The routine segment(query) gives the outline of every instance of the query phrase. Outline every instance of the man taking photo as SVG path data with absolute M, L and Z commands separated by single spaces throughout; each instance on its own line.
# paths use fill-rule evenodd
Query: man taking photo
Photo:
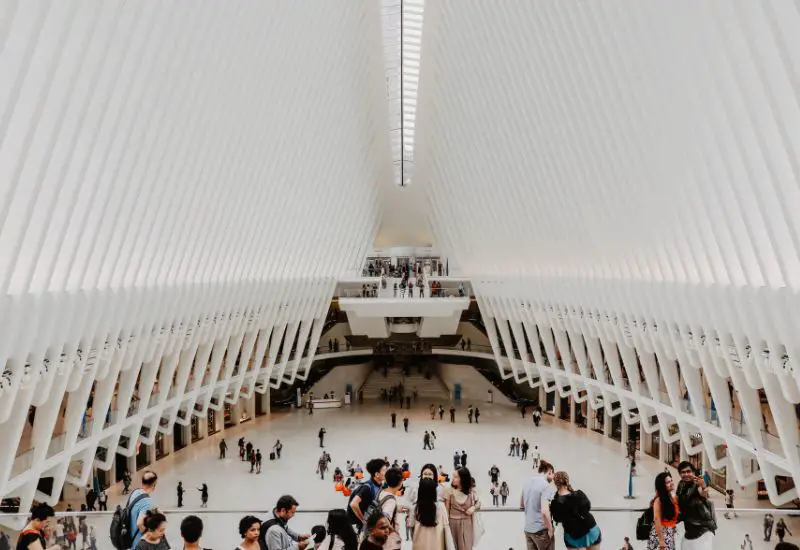
M 678 504 L 685 527 L 685 535 L 681 546 L 682 550 L 712 550 L 714 536 L 717 526 L 713 504 L 708 500 L 708 489 L 703 478 L 697 475 L 692 464 L 687 461 L 682 461 L 678 467 L 680 478 L 676 493 Z

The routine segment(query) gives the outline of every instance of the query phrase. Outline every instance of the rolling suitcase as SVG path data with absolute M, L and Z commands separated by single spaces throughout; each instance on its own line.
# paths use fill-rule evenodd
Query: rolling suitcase
M 275 452 L 270 452 L 269 458 L 271 459 L 269 460 L 275 460 L 276 456 Z

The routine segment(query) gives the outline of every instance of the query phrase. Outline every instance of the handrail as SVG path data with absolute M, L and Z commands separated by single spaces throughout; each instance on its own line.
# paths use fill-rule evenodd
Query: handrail
M 158 508 L 162 513 L 167 514 L 202 515 L 213 514 L 250 514 L 254 512 L 269 513 L 269 509 L 262 510 L 244 509 L 217 510 L 205 508 L 196 509 L 182 508 Z M 738 508 L 716 507 L 715 511 L 719 513 L 734 512 L 738 514 L 755 514 L 762 515 L 768 512 L 774 516 L 800 516 L 800 509 L 768 508 Z M 640 507 L 629 508 L 614 506 L 592 506 L 591 513 L 640 513 L 648 509 Z M 113 515 L 113 511 L 88 511 L 56 512 L 55 517 L 103 517 Z M 486 507 L 477 511 L 481 513 L 522 513 L 523 509 L 511 507 L 500 507 L 496 508 Z M 327 514 L 331 509 L 308 509 L 302 508 L 296 510 L 296 514 Z M 27 518 L 30 514 L 14 513 L 0 513 L 0 518 Z

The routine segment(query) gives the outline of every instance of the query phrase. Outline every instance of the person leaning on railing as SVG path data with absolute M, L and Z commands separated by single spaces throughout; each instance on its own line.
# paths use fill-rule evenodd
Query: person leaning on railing
M 49 534 L 49 524 L 55 515 L 54 509 L 50 506 L 46 504 L 38 504 L 32 510 L 30 520 L 20 534 L 17 543 L 17 549 L 24 550 L 60 550 L 60 545 L 46 546 L 46 541 Z

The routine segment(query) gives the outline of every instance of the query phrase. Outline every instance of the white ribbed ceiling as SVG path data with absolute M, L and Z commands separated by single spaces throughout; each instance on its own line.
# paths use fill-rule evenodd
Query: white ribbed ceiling
M 421 53 L 422 28 L 425 0 L 382 0 L 382 23 L 386 64 L 387 97 L 389 102 L 391 137 L 395 171 L 395 183 L 404 186 L 411 182 L 414 169 L 414 146 L 417 98 Z

